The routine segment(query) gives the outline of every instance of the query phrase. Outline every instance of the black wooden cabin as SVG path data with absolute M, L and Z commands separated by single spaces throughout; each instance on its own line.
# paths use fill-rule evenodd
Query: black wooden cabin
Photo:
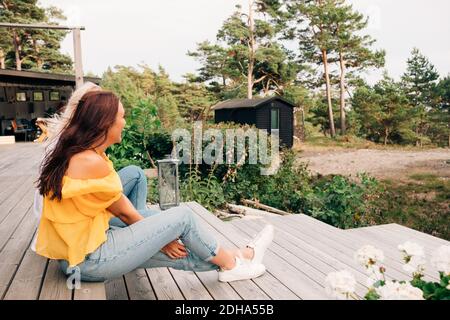
M 45 117 L 57 111 L 66 104 L 72 93 L 75 89 L 75 77 L 71 75 L 55 74 L 49 73 L 0 69 L 0 135 L 15 135 L 11 130 L 11 121 L 15 120 L 19 124 L 32 127 L 37 117 Z M 85 77 L 84 80 L 99 84 L 101 78 Z
M 293 119 L 294 105 L 281 97 L 273 96 L 274 97 L 250 99 L 237 99 L 229 100 L 216 104 L 212 108 L 215 112 L 215 123 L 224 122 L 230 122 L 253 125 L 260 129 L 266 129 L 269 134 L 274 130 L 279 130 L 280 141 L 280 145 L 291 148 L 293 144 L 294 123 Z

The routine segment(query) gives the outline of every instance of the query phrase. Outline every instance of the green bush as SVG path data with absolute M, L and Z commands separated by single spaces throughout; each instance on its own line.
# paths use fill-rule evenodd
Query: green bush
M 376 209 L 373 204 L 375 199 L 378 198 L 381 190 L 377 180 L 365 174 L 359 175 L 360 182 L 351 181 L 348 177 L 338 175 L 320 178 L 315 181 L 312 191 L 306 195 L 307 201 L 306 213 L 320 220 L 337 227 L 345 229 L 363 226 L 370 224 L 370 219 Z
M 149 153 L 154 161 L 162 159 L 167 155 L 172 153 L 173 145 L 171 138 L 171 134 L 170 136 L 167 132 L 161 131 L 150 133 L 147 137 L 147 149 Z
M 152 103 L 150 99 L 141 99 L 130 111 L 127 117 L 127 123 L 122 134 L 122 141 L 120 144 L 116 144 L 108 148 L 107 152 L 114 164 L 116 170 L 119 170 L 124 167 L 131 164 L 139 166 L 143 168 L 148 168 L 150 164 L 147 152 L 147 140 L 149 135 L 156 131 L 162 126 L 157 116 L 157 111 L 156 106 Z
M 310 185 L 311 177 L 306 164 L 295 164 L 296 154 L 289 150 L 285 150 L 282 157 L 282 163 L 276 174 L 266 177 L 260 187 L 260 201 L 265 204 L 290 212 L 297 213 L 304 212 L 304 210 L 307 205 L 307 199 L 306 195 L 310 193 L 311 189 Z
M 181 183 L 180 189 L 182 201 L 196 201 L 209 210 L 212 211 L 224 205 L 226 201 L 225 200 L 224 193 L 221 185 L 217 178 L 211 173 L 206 179 L 201 177 L 199 171 L 194 169 L 190 171 Z

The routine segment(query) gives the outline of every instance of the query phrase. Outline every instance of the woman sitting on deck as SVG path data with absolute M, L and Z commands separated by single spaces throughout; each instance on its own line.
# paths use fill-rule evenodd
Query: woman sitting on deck
M 222 248 L 211 234 L 204 230 L 192 211 L 186 207 L 175 207 L 163 212 L 146 209 L 147 181 L 142 169 L 135 166 L 128 166 L 116 173 L 105 151 L 108 147 L 121 141 L 121 133 L 125 126 L 124 109 L 118 98 L 112 93 L 88 82 L 73 94 L 62 116 L 53 123 L 54 137 L 51 136 L 41 168 L 35 200 L 35 209 L 41 217 L 33 249 L 40 255 L 59 260 L 63 273 L 70 274 L 73 267 L 78 266 L 82 281 L 103 281 L 121 276 L 137 268 L 170 267 L 183 270 L 200 271 L 219 270 L 219 280 L 224 282 L 255 278 L 266 272 L 262 260 L 265 251 L 273 238 L 273 227 L 268 225 L 244 248 L 237 250 L 229 250 Z

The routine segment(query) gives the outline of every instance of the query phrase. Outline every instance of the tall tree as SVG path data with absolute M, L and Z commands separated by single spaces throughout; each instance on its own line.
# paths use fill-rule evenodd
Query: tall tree
M 415 116 L 414 129 L 417 137 L 416 144 L 420 147 L 426 137 L 429 126 L 428 115 L 432 107 L 433 96 L 439 75 L 434 66 L 417 48 L 414 48 L 407 62 L 407 69 L 402 78 L 403 85 L 410 102 L 414 107 L 413 111 Z
M 431 124 L 430 135 L 433 141 L 439 145 L 444 146 L 450 147 L 450 74 L 448 76 L 440 80 L 435 89 L 435 100 L 432 108 L 429 115 Z
M 177 101 L 179 111 L 181 116 L 185 119 L 191 122 L 198 120 L 205 120 L 209 118 L 210 112 L 210 107 L 219 101 L 214 96 L 212 92 L 208 91 L 207 87 L 202 83 L 198 83 L 195 75 L 191 74 L 184 75 L 185 82 L 176 84 L 173 93 L 174 96 Z
M 330 133 L 333 138 L 336 134 L 334 122 L 329 64 L 331 59 L 330 55 L 336 55 L 337 40 L 333 28 L 333 21 L 335 20 L 336 8 L 334 0 L 286 0 L 290 28 L 286 33 L 287 39 L 296 39 L 299 44 L 300 60 L 318 65 L 323 65 L 323 77 L 325 82 L 329 124 L 330 124 Z
M 340 124 L 341 134 L 346 134 L 346 94 L 348 91 L 348 82 L 347 80 L 348 74 L 354 74 L 370 67 L 382 67 L 384 64 L 385 50 L 374 51 L 370 48 L 374 44 L 375 40 L 368 35 L 361 35 L 361 32 L 367 27 L 368 19 L 353 9 L 352 5 L 347 5 L 345 0 L 335 0 L 336 10 L 332 26 L 336 35 L 337 40 L 338 62 L 340 73 L 339 77 L 340 91 Z
M 292 65 L 292 61 L 289 61 L 290 56 L 287 50 L 277 42 L 276 36 L 278 32 L 278 26 L 276 18 L 280 5 L 279 0 L 248 0 L 248 11 L 243 10 L 241 6 L 237 6 L 237 11 L 233 13 L 231 17 L 226 20 L 216 36 L 218 41 L 215 45 L 205 41 L 197 45 L 197 51 L 187 53 L 198 60 L 201 64 L 199 80 L 206 81 L 216 79 L 216 85 L 221 85 L 223 89 L 228 85 L 235 89 L 239 89 L 245 80 L 246 86 L 246 98 L 252 98 L 255 90 L 261 90 L 267 93 L 272 89 L 276 90 L 283 86 L 286 77 L 294 78 L 289 72 L 288 64 Z
M 352 106 L 362 132 L 366 137 L 377 142 L 383 142 L 386 146 L 389 142 L 408 143 L 414 138 L 414 134 L 411 130 L 410 120 L 411 116 L 411 107 L 401 85 L 397 83 L 385 73 L 384 78 L 377 83 L 373 88 L 366 86 L 361 87 L 356 90 L 352 100 Z
M 0 40 L 0 66 L 2 66 L 2 57 L 4 57 L 3 63 L 5 68 L 14 68 L 18 70 L 26 69 L 41 70 L 49 70 L 61 72 L 70 72 L 72 68 L 72 61 L 70 57 L 59 52 L 61 42 L 67 33 L 66 31 L 56 30 L 24 29 L 13 28 L 1 30 L 3 40 Z M 61 10 L 55 7 L 44 8 L 40 6 L 36 0 L 2 0 L 0 3 L 0 21 L 4 22 L 30 24 L 42 23 L 47 24 L 57 24 L 59 21 L 66 20 Z M 11 45 L 6 44 L 9 37 Z

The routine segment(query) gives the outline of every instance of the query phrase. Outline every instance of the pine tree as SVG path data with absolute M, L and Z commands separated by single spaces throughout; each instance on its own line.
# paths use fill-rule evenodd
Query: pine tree
M 397 83 L 385 73 L 384 78 L 372 87 L 364 86 L 357 89 L 352 100 L 352 106 L 361 129 L 361 133 L 368 138 L 377 142 L 383 142 L 386 146 L 389 142 L 404 143 L 409 143 L 414 137 L 410 124 L 411 112 L 411 107 L 401 85 Z
M 286 38 L 298 40 L 299 48 L 299 57 L 302 62 L 323 66 L 323 78 L 325 82 L 325 87 L 330 133 L 333 138 L 336 134 L 334 120 L 332 98 L 329 60 L 336 59 L 337 40 L 333 28 L 333 23 L 336 11 L 334 0 L 286 0 L 287 8 L 289 14 L 288 18 L 290 27 L 286 34 Z
M 450 74 L 448 76 L 440 80 L 435 89 L 434 101 L 432 109 L 429 113 L 430 123 L 430 135 L 433 141 L 439 144 L 437 145 L 450 147 Z
M 412 106 L 414 106 L 414 128 L 416 135 L 416 145 L 422 146 L 423 141 L 427 139 L 426 135 L 429 128 L 429 122 L 428 115 L 431 110 L 434 97 L 433 96 L 439 75 L 435 68 L 427 58 L 416 48 L 414 48 L 407 62 L 407 70 L 402 77 L 403 86 L 406 93 Z
M 249 0 L 247 12 L 238 5 L 236 10 L 225 22 L 217 34 L 218 43 L 203 42 L 197 45 L 197 51 L 187 53 L 198 60 L 203 65 L 199 70 L 199 81 L 212 81 L 208 84 L 217 87 L 212 90 L 223 93 L 219 98 L 227 97 L 226 91 L 232 91 L 236 96 L 245 93 L 246 98 L 252 98 L 255 91 L 261 91 L 265 93 L 274 92 L 278 93 L 282 91 L 284 86 L 295 78 L 296 74 L 295 70 L 296 66 L 291 55 L 277 40 L 277 35 L 280 26 L 277 20 L 281 3 L 276 0 Z M 244 81 L 246 85 L 246 90 L 242 90 Z
M 17 28 L 7 29 L 0 30 L 0 67 L 9 68 L 14 68 L 18 70 L 27 69 L 42 71 L 49 70 L 59 72 L 70 72 L 72 69 L 72 61 L 70 57 L 60 52 L 60 44 L 66 35 L 68 31 L 54 30 L 28 29 L 21 29 Z M 39 6 L 37 0 L 4 0 L 0 2 L 0 21 L 3 22 L 29 24 L 58 24 L 56 22 L 66 20 L 61 10 L 55 7 L 43 8 Z
M 342 136 L 346 134 L 346 93 L 348 90 L 348 83 L 347 79 L 349 75 L 353 76 L 357 73 L 370 67 L 383 67 L 385 53 L 383 50 L 379 51 L 372 51 L 370 47 L 374 44 L 375 40 L 367 35 L 361 35 L 361 31 L 367 27 L 368 20 L 361 14 L 353 10 L 352 5 L 346 5 L 345 0 L 335 0 L 336 10 L 333 26 L 337 39 L 338 63 L 340 71 L 339 79 L 340 89 L 340 127 Z

